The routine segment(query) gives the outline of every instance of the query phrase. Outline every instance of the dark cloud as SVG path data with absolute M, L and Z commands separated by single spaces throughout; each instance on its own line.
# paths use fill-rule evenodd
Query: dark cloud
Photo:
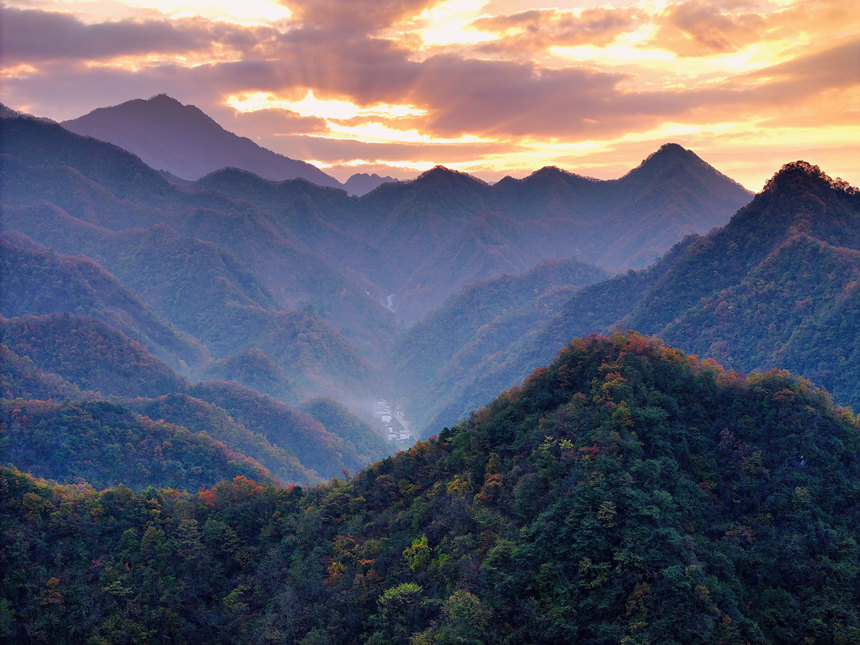
M 765 17 L 756 13 L 741 13 L 737 14 L 722 11 L 718 4 L 704 0 L 689 0 L 680 4 L 670 6 L 659 18 L 660 27 L 656 37 L 652 44 L 683 56 L 703 56 L 734 51 L 743 46 L 760 40 L 765 22 Z
M 540 70 L 533 64 L 498 61 L 467 60 L 450 55 L 431 57 L 422 64 L 421 72 L 409 94 L 412 103 L 433 106 L 429 124 L 432 130 L 449 136 L 466 133 L 503 135 L 546 135 L 551 132 L 562 134 L 584 129 L 586 119 L 593 119 L 616 93 L 615 86 L 622 76 L 578 69 Z
M 615 9 L 595 8 L 582 11 L 578 13 L 564 12 L 551 9 L 536 9 L 510 15 L 481 18 L 473 23 L 474 28 L 506 36 L 498 41 L 483 46 L 483 49 L 494 51 L 538 51 L 553 46 L 570 46 L 587 44 L 604 45 L 611 43 L 620 35 L 637 27 L 641 12 L 631 9 Z
M 178 54 L 196 51 L 207 52 L 216 43 L 247 51 L 251 50 L 259 43 L 273 37 L 277 32 L 268 28 L 246 28 L 226 23 L 212 22 L 201 19 L 136 21 L 132 20 L 86 24 L 67 14 L 34 10 L 3 8 L 2 13 L 2 55 L 5 64 L 22 62 L 33 63 L 57 59 L 97 60 L 123 56 L 155 53 L 166 54 Z

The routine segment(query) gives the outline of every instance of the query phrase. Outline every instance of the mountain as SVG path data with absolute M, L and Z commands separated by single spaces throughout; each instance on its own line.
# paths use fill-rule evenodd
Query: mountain
M 361 196 L 373 190 L 382 184 L 396 182 L 395 178 L 388 176 L 379 176 L 378 174 L 356 173 L 349 177 L 343 186 L 349 195 L 357 196 Z
M 278 180 L 301 177 L 320 185 L 340 188 L 340 183 L 310 164 L 294 160 L 261 147 L 249 139 L 228 132 L 194 105 L 184 105 L 163 93 L 146 100 L 136 99 L 115 106 L 100 108 L 78 118 L 62 122 L 63 127 L 78 134 L 89 136 L 112 143 L 137 155 L 148 165 L 159 170 L 165 170 L 181 178 L 193 180 L 219 169 L 227 167 L 244 168 L 262 177 Z
M 125 484 L 138 489 L 157 486 L 197 490 L 237 476 L 249 477 L 259 481 L 277 481 L 258 463 L 232 451 L 205 433 L 191 433 L 186 428 L 136 415 L 120 404 L 105 401 L 63 402 L 4 400 L 0 402 L 0 415 L 4 428 L 0 433 L 3 444 L 3 464 L 12 464 L 34 475 L 67 484 L 82 483 L 102 488 Z
M 59 255 L 21 235 L 0 236 L 0 272 L 4 277 L 2 284 L 3 297 L 0 301 L 0 314 L 8 318 L 26 315 L 44 315 L 56 312 L 65 312 L 90 315 L 107 323 L 143 345 L 154 355 L 180 371 L 202 364 L 208 357 L 205 348 L 172 327 L 99 265 L 85 258 Z
M 545 168 L 522 180 L 504 179 L 494 186 L 497 199 L 496 208 L 505 215 L 521 218 L 525 216 L 530 222 L 551 221 L 568 231 L 568 236 L 556 240 L 541 238 L 542 243 L 549 244 L 563 242 L 577 249 L 577 258 L 611 270 L 646 267 L 687 234 L 708 232 L 711 228 L 725 224 L 731 214 L 750 200 L 751 193 L 706 163 L 691 151 L 672 143 L 664 145 L 627 174 L 616 180 L 598 181 L 552 168 Z
M 3 150 L 10 158 L 4 169 L 8 206 L 27 207 L 42 199 L 75 217 L 113 231 L 166 224 L 183 234 L 220 245 L 244 260 L 285 309 L 309 305 L 349 338 L 367 359 L 389 350 L 398 324 L 411 325 L 471 280 L 525 272 L 543 260 L 572 257 L 613 270 L 646 264 L 690 231 L 701 233 L 725 222 L 751 195 L 680 146 L 668 144 L 621 180 L 597 181 L 548 167 L 523 180 L 505 179 L 491 186 L 468 175 L 437 167 L 408 182 L 386 183 L 359 198 L 300 180 L 270 181 L 236 169 L 222 169 L 188 185 L 169 181 L 133 156 L 94 139 L 79 137 L 59 126 L 26 119 L 10 119 L 4 126 Z
M 835 409 L 825 393 L 781 370 L 744 377 L 633 333 L 574 340 L 554 361 L 462 423 L 362 471 L 354 478 L 307 490 L 261 485 L 240 476 L 195 494 L 151 489 L 138 493 L 120 487 L 102 492 L 48 484 L 8 469 L 0 470 L 0 517 L 5 575 L 0 580 L 5 638 L 45 644 L 64 632 L 77 640 L 126 641 L 356 643 L 746 642 L 751 643 L 854 642 L 860 637 L 857 484 L 860 479 L 860 426 L 852 413 Z
M 398 394 L 409 402 L 409 418 L 420 427 L 445 407 L 452 393 L 465 383 L 470 383 L 489 364 L 508 348 L 513 339 L 521 338 L 550 318 L 571 295 L 585 286 L 606 280 L 609 274 L 591 265 L 570 259 L 546 261 L 524 274 L 498 276 L 472 282 L 408 330 L 399 341 L 392 359 L 398 385 Z
M 304 401 L 298 408 L 320 423 L 330 432 L 340 437 L 348 444 L 352 445 L 363 463 L 370 463 L 386 456 L 392 452 L 391 446 L 383 437 L 381 432 L 375 429 L 344 406 L 329 397 L 318 397 Z
M 587 178 L 553 168 L 544 168 L 521 180 L 506 178 L 491 186 L 465 174 L 438 166 L 411 181 L 383 186 L 359 199 L 364 231 L 352 231 L 388 250 L 403 279 L 391 295 L 395 311 L 408 325 L 415 322 L 468 282 L 501 273 L 523 273 L 543 260 L 573 257 L 611 271 L 647 266 L 689 233 L 704 233 L 727 222 L 733 212 L 748 202 L 752 194 L 699 159 L 693 152 L 668 143 L 621 179 L 604 181 Z
M 221 408 L 249 429 L 264 436 L 272 445 L 281 447 L 299 460 L 301 464 L 327 479 L 339 475 L 343 467 L 353 470 L 361 468 L 366 462 L 360 459 L 354 446 L 335 433 L 330 431 L 311 416 L 301 410 L 233 382 L 209 381 L 199 383 L 190 388 L 189 395 Z
M 342 468 L 357 470 L 369 460 L 358 456 L 355 440 L 366 455 L 370 444 L 378 451 L 377 433 L 349 417 L 345 409 L 317 415 L 335 424 L 336 431 L 330 431 L 307 413 L 234 382 L 208 381 L 191 385 L 138 344 L 99 320 L 64 313 L 41 316 L 27 316 L 0 320 L 2 370 L 0 378 L 3 399 L 49 412 L 43 427 L 50 427 L 66 408 L 38 407 L 39 399 L 64 401 L 76 409 L 107 398 L 130 410 L 172 426 L 164 431 L 184 433 L 183 437 L 205 433 L 205 442 L 218 441 L 218 451 L 227 450 L 232 460 L 251 461 L 266 468 L 265 479 L 274 476 L 285 482 L 311 483 L 340 474 Z M 138 478 L 104 480 L 104 473 L 121 467 L 106 463 L 115 459 L 110 449 L 97 459 L 90 453 L 98 447 L 99 439 L 91 425 L 75 423 L 73 429 L 84 436 L 69 442 L 88 441 L 86 463 L 75 467 L 101 474 L 81 477 L 104 486 L 145 481 Z M 19 424 L 11 428 L 11 443 L 25 453 L 30 445 L 36 462 L 46 448 L 30 443 L 29 426 Z M 202 483 L 182 470 L 171 475 L 171 486 L 193 490 Z M 53 470 L 40 470 L 34 466 L 28 471 L 62 481 L 73 481 Z M 134 422 L 133 434 L 145 433 L 151 424 Z M 220 478 L 211 473 L 206 481 L 210 486 Z M 142 486 L 158 484 L 154 475 Z M 86 396 L 88 403 L 69 401 Z M 353 434 L 340 436 L 346 426 Z M 376 459 L 388 452 L 370 453 Z M 26 462 L 19 460 L 12 462 L 23 468 Z M 40 435 L 39 441 L 48 441 L 50 437 Z M 119 403 L 120 397 L 131 400 Z
M 78 398 L 82 396 L 81 390 L 75 385 L 55 374 L 47 373 L 39 369 L 29 357 L 21 357 L 13 352 L 4 344 L 0 344 L 0 399 L 12 399 L 63 400 L 71 398 Z
M 656 335 L 687 351 L 714 358 L 727 367 L 743 371 L 764 370 L 774 367 L 789 369 L 827 388 L 839 403 L 860 408 L 860 393 L 855 375 L 860 368 L 860 331 L 857 313 L 860 272 L 860 197 L 857 190 L 803 161 L 784 166 L 749 204 L 737 212 L 728 224 L 704 237 L 690 237 L 648 269 L 624 274 L 583 289 L 562 305 L 550 321 L 517 340 L 505 351 L 480 365 L 477 377 L 454 396 L 430 427 L 467 412 L 478 401 L 512 384 L 554 355 L 570 338 L 593 332 L 624 328 Z
M 552 263 L 601 258 L 628 237 L 645 240 L 639 249 L 624 245 L 621 254 L 628 259 L 670 241 L 652 242 L 657 232 L 683 226 L 706 227 L 729 218 L 728 205 L 749 197 L 742 189 L 681 147 L 668 144 L 619 181 L 597 181 L 548 167 L 525 179 L 489 183 L 439 166 L 408 182 L 386 183 L 359 198 L 300 179 L 273 181 L 239 169 L 220 169 L 194 182 L 173 181 L 118 146 L 75 134 L 56 124 L 20 117 L 3 120 L 3 233 L 23 250 L 16 255 L 56 253 L 57 261 L 42 258 L 15 263 L 11 278 L 29 309 L 38 314 L 91 316 L 137 342 L 193 382 L 203 378 L 230 379 L 298 405 L 306 398 L 330 397 L 368 422 L 376 401 L 385 400 L 417 414 L 422 430 L 447 423 L 525 375 L 571 337 L 535 346 L 551 312 L 591 278 L 550 278 Z M 467 325 L 460 331 L 451 326 L 437 356 L 428 342 L 412 359 L 402 338 L 407 329 L 471 283 L 525 274 L 539 266 L 549 280 L 512 299 L 507 309 L 490 309 L 474 317 L 451 315 L 447 323 Z M 613 314 L 598 328 L 597 315 L 587 314 L 585 333 L 608 328 L 630 312 L 615 305 L 638 301 L 635 290 L 592 300 L 583 312 L 602 307 Z M 197 359 L 168 349 L 170 329 L 200 350 Z M 129 387 L 123 395 L 152 399 L 184 389 L 134 390 Z M 12 352 L 50 373 L 57 372 L 20 348 Z M 445 313 L 428 327 L 432 335 L 444 335 Z M 341 456 L 348 461 L 371 452 L 353 447 Z M 336 474 L 343 462 L 334 460 L 325 472 Z M 509 282 L 511 290 L 528 289 L 526 282 Z M 644 284 L 636 273 L 625 284 Z M 44 290 L 41 276 L 57 285 Z M 852 301 L 846 298 L 843 312 L 851 312 Z M 517 352 L 528 346 L 526 361 Z
M 141 232 L 130 230 L 145 227 L 160 231 L 155 237 L 164 238 L 166 229 L 199 242 L 211 242 L 243 259 L 231 262 L 253 270 L 281 309 L 311 307 L 349 335 L 366 358 L 377 356 L 381 345 L 389 345 L 395 328 L 394 316 L 368 294 L 368 285 L 357 286 L 317 252 L 304 247 L 305 241 L 286 224 L 280 210 L 272 214 L 258 212 L 246 201 L 236 202 L 215 191 L 190 191 L 170 184 L 135 157 L 111 145 L 75 135 L 58 126 L 25 119 L 13 119 L 4 124 L 3 151 L 11 157 L 3 167 L 5 219 L 4 227 L 19 231 L 61 253 L 89 255 L 125 282 L 130 279 L 146 280 L 150 286 L 161 284 L 145 277 L 164 268 L 160 261 L 124 273 L 125 262 L 108 263 L 108 254 L 117 260 L 113 244 L 98 243 L 99 257 L 93 257 L 94 226 L 118 233 L 126 231 L 118 238 L 128 240 Z M 331 257 L 358 258 L 357 252 L 338 253 L 338 249 L 352 249 L 359 246 L 352 237 L 334 230 L 335 241 L 325 249 Z M 167 247 L 178 243 L 188 247 L 192 241 L 174 241 L 155 249 L 155 257 L 163 258 Z M 198 279 L 187 270 L 171 273 L 176 280 Z M 291 213 L 287 204 L 288 215 L 295 215 L 293 224 L 301 225 L 302 212 Z M 367 263 L 354 263 L 360 270 L 379 261 L 371 257 Z M 373 268 L 367 271 L 373 276 L 391 272 Z M 57 228 L 74 227 L 71 238 Z M 145 260 L 150 254 L 138 253 L 136 261 Z M 343 191 L 325 190 L 345 199 Z M 103 167 L 97 162 L 103 158 L 112 167 Z M 140 178 L 129 183 L 126 176 Z M 195 265 L 209 261 L 202 257 Z
M 17 356 L 29 358 L 42 371 L 58 375 L 83 390 L 97 391 L 109 396 L 153 396 L 184 389 L 187 383 L 167 365 L 150 354 L 142 345 L 130 339 L 117 329 L 89 316 L 76 316 L 65 312 L 38 316 L 26 316 L 6 319 L 0 316 L 0 334 L 6 347 Z
M 241 351 L 236 354 L 209 364 L 203 375 L 206 380 L 218 380 L 235 381 L 284 402 L 291 403 L 299 399 L 295 388 L 286 377 L 283 370 L 274 363 L 270 357 L 257 347 L 253 347 Z
M 194 434 L 204 433 L 238 453 L 256 461 L 283 482 L 307 484 L 322 482 L 320 475 L 301 463 L 298 458 L 282 445 L 272 441 L 257 430 L 253 430 L 222 408 L 190 395 L 177 392 L 154 398 L 137 398 L 126 401 L 124 405 L 134 412 L 153 419 L 184 427 Z M 186 485 L 178 485 L 179 488 L 187 489 Z

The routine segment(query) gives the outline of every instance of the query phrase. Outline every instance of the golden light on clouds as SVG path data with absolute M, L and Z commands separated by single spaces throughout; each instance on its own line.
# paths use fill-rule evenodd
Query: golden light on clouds
M 439 164 L 495 179 L 505 172 L 521 176 L 551 163 L 578 173 L 583 167 L 607 173 L 630 167 L 669 139 L 689 148 L 753 190 L 784 163 L 806 157 L 829 173 L 860 182 L 860 155 L 848 151 L 858 140 L 860 77 L 860 13 L 842 0 L 750 0 L 718 3 L 707 0 L 545 0 L 244 0 L 8 0 L 2 20 L 4 104 L 54 118 L 73 118 L 98 107 L 164 92 L 187 104 L 194 104 L 228 128 L 284 154 L 343 172 L 365 168 L 402 175 Z
M 360 106 L 347 100 L 335 99 L 320 99 L 315 96 L 313 90 L 309 90 L 301 100 L 293 101 L 279 98 L 271 93 L 260 92 L 241 95 L 232 95 L 226 100 L 227 104 L 239 111 L 246 112 L 268 109 L 288 110 L 303 116 L 311 116 L 326 119 L 346 121 L 360 117 L 381 117 L 393 119 L 421 116 L 427 111 L 411 105 L 396 105 L 380 103 L 367 106 Z
M 322 160 L 309 160 L 308 162 L 320 168 L 327 169 L 344 168 L 349 169 L 350 174 L 361 171 L 368 172 L 389 172 L 392 168 L 406 171 L 410 173 L 418 173 L 427 171 L 439 165 L 436 161 L 405 161 L 394 159 L 354 159 L 345 161 L 333 162 Z
M 317 98 L 310 89 L 302 99 L 293 101 L 279 98 L 270 93 L 249 93 L 241 96 L 233 95 L 227 98 L 226 104 L 241 112 L 253 112 L 263 110 L 285 110 L 303 117 L 311 117 L 325 119 L 327 132 L 307 134 L 314 137 L 380 143 L 394 142 L 412 144 L 470 144 L 493 141 L 492 139 L 467 134 L 455 138 L 436 136 L 420 131 L 414 127 L 395 127 L 402 119 L 414 123 L 416 117 L 424 117 L 428 111 L 412 105 L 401 104 L 397 105 L 380 103 L 367 106 L 360 106 L 347 100 Z
M 291 19 L 292 13 L 287 6 L 276 0 L 242 0 L 238 2 L 234 0 L 126 0 L 122 3 L 139 9 L 154 10 L 172 18 L 202 17 L 214 20 L 222 20 L 241 25 L 265 25 Z
M 455 138 L 437 137 L 421 132 L 413 128 L 407 129 L 398 129 L 390 127 L 376 121 L 372 121 L 355 125 L 329 124 L 329 132 L 325 134 L 312 134 L 308 136 L 322 137 L 379 143 L 384 142 L 391 142 L 420 144 L 473 144 L 493 141 L 493 139 L 471 135 L 464 135 Z
M 417 33 L 425 47 L 438 47 L 452 45 L 467 45 L 495 40 L 497 36 L 483 32 L 472 27 L 472 23 L 481 15 L 481 11 L 486 4 L 486 0 L 447 0 L 439 3 L 423 11 L 409 24 L 400 25 L 399 28 Z

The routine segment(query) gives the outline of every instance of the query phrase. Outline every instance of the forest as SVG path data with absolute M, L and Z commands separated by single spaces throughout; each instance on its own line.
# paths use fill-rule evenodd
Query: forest
M 860 638 L 857 527 L 860 523 L 859 420 L 808 382 L 779 370 L 745 377 L 631 332 L 575 340 L 550 364 L 461 423 L 344 479 L 311 488 L 276 486 L 240 475 L 194 493 L 162 488 L 96 490 L 88 484 L 52 485 L 15 470 L 2 470 L 3 581 L 0 590 L 0 633 L 13 642 L 485 643 L 562 642 L 685 643 L 854 643 Z
M 299 179 L 273 181 L 239 168 L 225 168 L 193 181 L 151 168 L 126 150 L 44 120 L 8 114 L 0 119 L 0 508 L 0 641 L 19 643 L 691 643 L 860 643 L 860 420 L 860 192 L 805 160 L 786 163 L 755 196 L 678 144 L 666 144 L 617 180 L 596 180 L 552 167 L 492 184 L 440 166 L 410 181 L 383 183 L 361 196 Z

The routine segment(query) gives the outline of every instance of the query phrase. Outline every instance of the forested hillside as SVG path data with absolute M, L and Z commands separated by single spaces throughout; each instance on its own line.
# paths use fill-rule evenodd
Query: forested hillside
M 744 377 L 632 333 L 575 340 L 549 365 L 456 427 L 361 471 L 355 478 L 310 489 L 272 487 L 240 476 L 194 494 L 171 490 L 53 486 L 7 468 L 2 471 L 0 529 L 4 575 L 0 583 L 0 634 L 12 642 L 53 643 L 60 632 L 73 641 L 373 643 L 744 642 L 750 643 L 855 642 L 860 638 L 857 529 L 860 524 L 860 424 L 851 412 L 834 408 L 828 395 L 782 370 Z
M 702 230 L 723 221 L 749 197 L 745 190 L 679 146 L 668 144 L 620 180 L 606 183 L 551 169 L 494 186 L 439 166 L 410 182 L 386 183 L 360 198 L 301 179 L 275 182 L 236 168 L 219 169 L 194 182 L 175 181 L 120 147 L 73 133 L 57 124 L 8 112 L 2 121 L 3 292 L 4 342 L 10 349 L 7 390 L 17 396 L 65 392 L 97 400 L 111 396 L 152 399 L 173 395 L 192 396 L 188 388 L 201 381 L 229 380 L 290 405 L 328 398 L 344 412 L 327 411 L 333 424 L 357 414 L 361 422 L 347 422 L 349 440 L 341 446 L 325 430 L 305 452 L 274 442 L 270 448 L 287 450 L 280 459 L 246 432 L 272 439 L 262 427 L 225 411 L 239 427 L 219 432 L 251 450 L 274 473 L 306 482 L 356 468 L 384 453 L 378 440 L 395 435 L 407 444 L 430 414 L 445 408 L 448 386 L 472 377 L 483 356 L 498 352 L 537 321 L 547 319 L 567 295 L 610 274 L 584 261 L 606 252 L 619 227 L 644 245 L 622 252 L 634 265 L 689 230 Z M 160 111 L 171 116 L 157 126 L 154 141 L 182 122 L 192 129 L 181 136 L 212 138 L 229 147 L 237 141 L 197 110 L 163 96 L 91 115 L 88 120 L 122 130 Z M 449 315 L 444 308 L 406 334 L 408 326 L 461 288 L 465 290 Z M 480 297 L 487 305 L 475 306 L 473 282 L 495 284 L 497 296 Z M 379 401 L 398 414 L 398 430 L 388 428 Z M 451 331 L 446 346 L 433 347 L 439 325 Z M 427 389 L 419 377 L 432 364 L 437 382 Z M 619 266 L 618 254 L 605 265 Z
M 714 359 L 727 367 L 744 371 L 784 368 L 808 378 L 827 389 L 841 404 L 860 408 L 860 317 L 858 313 L 860 274 L 860 195 L 854 187 L 832 179 L 811 163 L 794 162 L 781 169 L 751 203 L 739 211 L 726 226 L 703 237 L 688 237 L 648 269 L 623 274 L 582 289 L 558 307 L 549 322 L 538 321 L 499 352 L 481 356 L 470 378 L 447 384 L 443 399 L 434 403 L 441 412 L 427 422 L 428 431 L 474 408 L 551 358 L 572 337 L 619 328 L 657 335 L 683 350 Z M 433 383 L 433 374 L 418 374 L 419 383 Z
M 0 225 L 0 641 L 19 643 L 598 643 L 860 643 L 860 452 L 860 422 L 848 406 L 860 407 L 860 193 L 805 161 L 787 164 L 755 197 L 681 146 L 667 143 L 619 180 L 598 181 L 552 167 L 494 184 L 439 166 L 410 181 L 384 183 L 360 197 L 300 179 L 276 181 L 236 168 L 220 168 L 193 182 L 154 170 L 128 151 L 50 123 L 0 110 Z M 186 122 L 185 144 L 217 135 L 222 152 L 263 157 L 200 113 L 162 96 L 88 119 L 121 130 L 158 107 L 179 121 L 160 124 L 150 153 L 164 155 L 165 136 Z

